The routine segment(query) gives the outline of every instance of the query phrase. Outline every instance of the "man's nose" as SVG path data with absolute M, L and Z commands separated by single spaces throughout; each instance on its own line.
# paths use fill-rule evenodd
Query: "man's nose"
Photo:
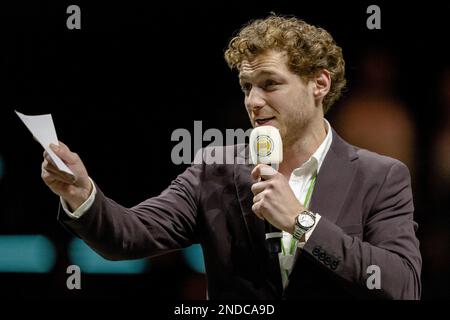
M 265 104 L 266 103 L 263 96 L 261 89 L 253 87 L 250 91 L 247 97 L 246 101 L 246 105 L 248 109 L 258 109 L 262 108 Z

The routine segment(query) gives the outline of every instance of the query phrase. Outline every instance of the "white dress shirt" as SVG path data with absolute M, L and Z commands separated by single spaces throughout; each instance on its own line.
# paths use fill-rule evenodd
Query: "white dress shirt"
M 318 173 L 332 142 L 332 138 L 331 127 L 328 121 L 324 119 L 327 132 L 325 139 L 309 159 L 301 166 L 293 170 L 289 180 L 289 184 L 299 202 L 303 205 L 310 185 L 315 174 Z M 296 253 L 297 247 L 303 248 L 317 225 L 321 217 L 317 212 L 316 217 L 315 224 L 309 231 L 305 233 L 305 241 L 303 242 L 297 241 L 292 254 L 284 255 L 283 252 L 279 254 L 280 267 L 282 276 L 283 286 L 285 288 L 287 284 L 288 276 L 292 270 L 294 258 Z M 282 243 L 285 253 L 290 253 L 292 234 L 282 231 L 283 235 L 282 239 Z

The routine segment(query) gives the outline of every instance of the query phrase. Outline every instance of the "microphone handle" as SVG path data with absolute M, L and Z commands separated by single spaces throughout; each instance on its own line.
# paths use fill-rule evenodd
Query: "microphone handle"
M 281 244 L 282 232 L 277 228 L 272 225 L 266 220 L 265 223 L 265 230 L 266 242 L 268 250 L 270 254 L 277 254 L 281 252 Z
M 272 225 L 266 220 L 265 221 L 265 234 L 267 246 L 268 250 L 270 254 L 277 254 L 281 252 L 281 244 L 282 232 L 277 228 Z M 271 167 L 278 171 L 278 164 L 271 164 Z

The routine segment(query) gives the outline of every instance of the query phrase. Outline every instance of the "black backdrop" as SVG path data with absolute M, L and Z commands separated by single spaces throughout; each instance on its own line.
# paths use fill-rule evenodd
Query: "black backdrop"
M 52 113 L 59 138 L 80 154 L 93 178 L 107 195 L 126 206 L 131 206 L 162 191 L 185 167 L 172 164 L 170 154 L 175 142 L 171 142 L 171 133 L 177 128 L 185 128 L 193 132 L 193 120 L 203 120 L 203 128 L 245 128 L 249 126 L 235 72 L 229 70 L 223 58 L 224 49 L 233 33 L 250 19 L 266 16 L 271 11 L 282 14 L 293 14 L 330 31 L 344 51 L 350 94 L 358 73 L 356 62 L 362 53 L 373 47 L 387 47 L 399 58 L 400 82 L 398 93 L 412 107 L 410 111 L 418 125 L 418 147 L 425 155 L 428 151 L 430 134 L 440 113 L 432 104 L 438 74 L 448 63 L 449 52 L 447 48 L 449 5 L 436 3 L 386 2 L 375 1 L 358 3 L 297 1 L 271 1 L 267 3 L 246 1 L 207 3 L 159 1 L 109 3 L 95 4 L 91 2 L 32 2 L 14 1 L 0 6 L 0 154 L 4 163 L 4 174 L 0 181 L 0 234 L 43 233 L 57 245 L 58 262 L 52 273 L 45 275 L 21 274 L 0 274 L 1 295 L 12 297 L 85 298 L 136 296 L 143 294 L 147 297 L 187 297 L 182 292 L 187 280 L 192 274 L 176 254 L 154 259 L 152 269 L 148 274 L 137 276 L 84 276 L 84 289 L 79 292 L 69 291 L 65 286 L 67 260 L 66 245 L 71 236 L 56 222 L 58 199 L 45 186 L 40 177 L 42 150 L 13 112 L 14 108 L 26 114 Z M 425 289 L 424 298 L 448 296 L 448 291 L 441 288 L 442 277 L 448 281 L 448 275 L 429 275 L 424 264 Z M 366 7 L 371 4 L 379 4 L 382 16 L 382 30 L 368 30 L 366 26 Z M 81 30 L 67 30 L 66 25 L 66 9 L 72 3 L 81 7 Z M 427 198 L 426 191 L 418 183 L 416 207 L 420 210 Z M 417 214 L 417 221 L 426 223 L 430 216 Z M 418 173 L 425 176 L 425 169 Z M 425 163 L 426 157 L 418 160 Z

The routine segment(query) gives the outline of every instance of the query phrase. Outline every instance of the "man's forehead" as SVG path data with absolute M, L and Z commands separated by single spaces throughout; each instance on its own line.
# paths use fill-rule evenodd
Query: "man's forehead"
M 287 60 L 286 54 L 279 52 L 271 52 L 267 53 L 258 55 L 251 59 L 244 59 L 241 64 L 239 70 L 239 78 L 245 78 L 257 75 L 274 75 L 278 74 L 282 70 L 287 68 L 286 64 Z

